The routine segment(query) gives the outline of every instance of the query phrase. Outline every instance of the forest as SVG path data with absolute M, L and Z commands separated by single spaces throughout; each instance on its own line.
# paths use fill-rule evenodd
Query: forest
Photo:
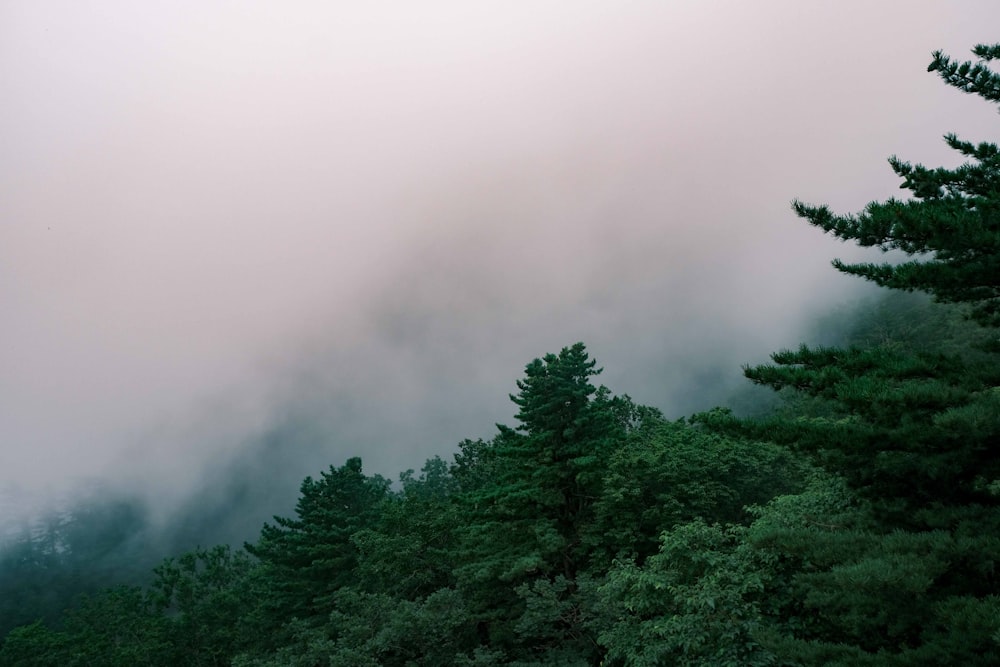
M 163 553 L 185 536 L 145 540 L 143 510 L 127 500 L 101 496 L 26 526 L 0 549 L 0 665 L 329 666 L 585 666 L 1000 665 L 1000 329 L 1000 147 L 947 135 L 945 142 L 965 161 L 957 168 L 933 167 L 889 158 L 908 198 L 874 202 L 855 215 L 796 200 L 792 209 L 804 221 L 840 239 L 892 253 L 890 263 L 834 263 L 834 269 L 886 287 L 884 296 L 844 316 L 833 343 L 776 351 L 768 364 L 745 367 L 747 381 L 764 393 L 748 394 L 740 408 L 716 407 L 676 420 L 598 383 L 601 369 L 581 342 L 531 360 L 511 395 L 517 423 L 498 426 L 492 438 L 464 440 L 448 458 L 435 457 L 394 481 L 365 471 L 361 458 L 351 458 L 302 481 L 294 513 L 265 523 L 254 541 Z M 971 62 L 935 53 L 929 66 L 948 86 L 1000 104 L 1000 76 L 988 67 L 1000 54 L 1000 45 L 979 45 Z

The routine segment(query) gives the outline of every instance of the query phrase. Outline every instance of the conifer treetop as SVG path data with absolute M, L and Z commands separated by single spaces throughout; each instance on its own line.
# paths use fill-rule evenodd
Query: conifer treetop
M 971 316 L 983 324 L 1000 328 L 1000 150 L 994 142 L 970 143 L 950 133 L 944 137 L 947 145 L 969 160 L 957 168 L 931 168 L 890 157 L 890 166 L 902 180 L 901 188 L 911 191 L 911 198 L 869 203 L 858 215 L 837 215 L 827 206 L 793 201 L 793 211 L 810 223 L 839 238 L 887 252 L 897 250 L 916 258 L 899 263 L 846 263 L 838 259 L 832 263 L 840 272 L 856 275 L 888 288 L 931 293 L 939 301 L 972 304 Z M 958 62 L 936 51 L 928 70 L 937 72 L 948 85 L 1000 104 L 1000 76 L 984 63 L 1000 57 L 1000 44 L 990 46 L 978 45 L 973 50 L 981 62 Z

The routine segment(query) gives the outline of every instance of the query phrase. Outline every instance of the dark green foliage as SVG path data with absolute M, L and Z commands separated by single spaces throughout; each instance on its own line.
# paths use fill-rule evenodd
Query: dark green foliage
M 457 460 L 459 474 L 469 478 L 470 456 L 489 468 L 492 478 L 474 487 L 459 499 L 469 516 L 459 533 L 460 561 L 455 573 L 487 645 L 508 652 L 510 659 L 530 662 L 573 640 L 573 655 L 594 653 L 596 646 L 592 638 L 584 637 L 569 619 L 587 614 L 578 596 L 577 577 L 593 564 L 594 546 L 585 539 L 594 522 L 594 506 L 601 493 L 605 468 L 612 451 L 623 443 L 634 406 L 627 398 L 613 398 L 605 387 L 595 388 L 589 379 L 599 373 L 583 345 L 579 343 L 526 365 L 525 379 L 518 382 L 519 394 L 510 397 L 519 408 L 517 430 L 501 426 L 499 435 L 486 447 L 468 445 Z M 542 585 L 565 608 L 554 621 L 556 626 L 525 624 L 524 615 L 531 610 L 527 602 L 540 592 Z
M 745 507 L 797 489 L 803 473 L 803 466 L 787 449 L 771 444 L 754 443 L 724 436 L 693 427 L 683 421 L 671 422 L 650 414 L 629 436 L 625 445 L 617 450 L 608 460 L 603 492 L 596 504 L 596 520 L 587 538 L 598 548 L 612 549 L 605 562 L 614 557 L 634 559 L 640 563 L 659 550 L 661 532 L 700 518 L 725 523 L 742 523 L 750 520 Z
M 165 561 L 156 569 L 153 587 L 149 590 L 125 586 L 106 589 L 95 595 L 82 597 L 63 618 L 62 627 L 56 631 L 39 622 L 19 628 L 8 634 L 0 651 L 0 665 L 40 665 L 119 666 L 148 665 L 205 667 L 228 665 L 239 647 L 253 644 L 254 638 L 240 632 L 255 595 L 254 587 L 247 585 L 255 566 L 245 554 L 231 551 L 227 546 L 208 550 L 197 550 Z
M 459 487 L 444 461 L 436 457 L 426 463 L 419 478 L 414 478 L 411 470 L 401 475 L 403 492 L 388 499 L 382 506 L 377 522 L 355 533 L 352 539 L 359 552 L 359 560 L 354 576 L 354 584 L 366 590 L 383 592 L 407 600 L 416 600 L 455 584 L 456 546 L 455 530 L 464 522 L 453 497 Z
M 310 477 L 303 481 L 294 519 L 275 517 L 275 524 L 264 524 L 258 544 L 246 546 L 247 551 L 261 560 L 271 587 L 266 602 L 265 616 L 270 616 L 278 625 L 293 618 L 306 619 L 313 618 L 324 619 L 333 608 L 332 596 L 339 589 L 352 583 L 354 569 L 358 560 L 358 549 L 352 538 L 358 531 L 374 523 L 381 511 L 381 505 L 389 495 L 389 482 L 379 476 L 367 477 L 362 472 L 362 461 L 358 458 L 351 458 L 340 468 L 332 467 L 317 480 Z
M 798 201 L 793 204 L 794 211 L 810 223 L 840 238 L 887 251 L 899 250 L 922 258 L 895 264 L 846 264 L 838 260 L 833 263 L 838 270 L 863 277 L 883 286 L 897 289 L 925 291 L 946 302 L 965 302 L 973 304 L 972 315 L 984 323 L 1000 327 L 1000 149 L 993 143 L 972 144 L 950 134 L 944 138 L 948 145 L 971 161 L 955 169 L 937 168 L 932 169 L 891 158 L 890 164 L 894 172 L 904 180 L 901 187 L 911 191 L 912 199 L 870 203 L 861 214 L 838 216 L 827 207 L 808 205 Z M 1000 77 L 983 64 L 957 63 L 938 51 L 928 69 L 938 72 L 948 84 L 992 102 L 1000 102 Z M 976 46 L 975 53 L 986 61 L 995 58 L 1000 51 L 999 46 Z
M 760 616 L 757 602 L 765 588 L 766 574 L 764 556 L 744 543 L 745 529 L 725 528 L 696 520 L 676 527 L 662 534 L 660 552 L 650 557 L 642 567 L 628 560 L 615 566 L 599 590 L 602 612 L 600 642 L 608 648 L 606 664 L 636 667 L 714 665 L 731 667 L 776 664 L 774 655 L 760 645 L 755 636 Z
M 773 355 L 774 363 L 745 370 L 751 381 L 780 390 L 791 390 L 814 400 L 811 411 L 792 418 L 787 413 L 770 419 L 740 421 L 718 411 L 699 417 L 702 422 L 727 431 L 794 445 L 828 468 L 841 471 L 856 489 L 874 499 L 888 525 L 913 528 L 949 525 L 948 512 L 973 504 L 991 508 L 1000 504 L 991 486 L 1000 476 L 996 444 L 1000 439 L 1000 363 L 995 356 L 975 352 L 969 339 L 964 349 L 925 339 L 917 350 L 894 336 L 886 341 L 847 349 L 807 346 Z M 970 303 L 972 315 L 985 324 L 1000 324 L 1000 160 L 1000 152 L 993 143 L 974 146 L 949 135 L 948 144 L 973 161 L 956 169 L 928 169 L 891 159 L 891 165 L 913 197 L 906 201 L 873 202 L 858 216 L 836 216 L 826 208 L 794 203 L 796 212 L 824 230 L 860 244 L 930 256 L 896 265 L 836 265 L 839 269 L 896 289 L 928 291 L 941 301 Z M 981 65 L 955 64 L 937 53 L 930 69 L 939 71 L 948 83 L 996 102 L 996 77 Z M 1000 47 L 977 47 L 976 53 L 988 61 Z M 976 340 L 975 347 L 988 347 L 988 341 Z
M 428 461 L 418 479 L 410 471 L 401 476 L 402 492 L 390 493 L 381 479 L 365 479 L 356 460 L 324 477 L 324 492 L 310 479 L 303 486 L 297 521 L 279 520 L 279 527 L 265 526 L 260 543 L 250 549 L 262 559 L 262 569 L 273 582 L 262 598 L 268 615 L 283 626 L 278 644 L 244 652 L 237 664 L 322 664 L 393 665 L 586 664 L 601 651 L 587 623 L 594 588 L 580 572 L 594 548 L 582 538 L 593 522 L 593 504 L 599 496 L 608 455 L 621 444 L 640 411 L 625 398 L 612 398 L 607 389 L 594 387 L 588 379 L 597 373 L 582 344 L 529 364 L 514 401 L 520 407 L 518 430 L 501 426 L 493 441 L 463 441 L 452 466 L 436 458 Z M 331 498 L 369 498 L 346 514 Z M 347 555 L 337 569 L 318 573 L 318 564 L 331 562 L 330 553 Z M 292 610 L 283 621 L 274 611 Z M 307 598 L 318 590 L 329 594 Z
M 0 665 L 16 665 L 24 667 L 49 667 L 62 664 L 73 664 L 68 661 L 67 639 L 64 633 L 55 632 L 47 627 L 41 620 L 31 624 L 19 626 L 7 633 L 0 649 Z
M 947 84 L 968 93 L 976 94 L 990 101 L 1000 102 L 1000 76 L 993 72 L 983 63 L 960 62 L 954 61 L 940 50 L 933 54 L 933 59 L 927 71 L 937 71 Z M 975 46 L 971 51 L 984 62 L 1000 58 L 1000 45 L 989 45 L 981 44 Z
M 561 574 L 571 580 L 587 560 L 587 548 L 581 537 L 584 526 L 593 519 L 593 506 L 600 493 L 603 474 L 610 453 L 626 434 L 619 418 L 628 398 L 612 398 L 607 388 L 596 389 L 589 378 L 599 373 L 581 343 L 527 364 L 524 380 L 518 382 L 519 394 L 510 398 L 520 407 L 517 417 L 521 423 L 516 430 L 501 426 L 488 455 L 494 478 L 465 497 L 478 521 L 473 526 L 478 535 L 466 540 L 478 549 L 492 543 L 506 542 L 506 554 L 498 554 L 493 547 L 465 571 L 474 569 L 473 578 L 494 577 L 511 581 L 529 573 Z M 493 531 L 498 539 L 481 539 Z
M 999 502 L 990 485 L 1000 477 L 1000 461 L 994 449 L 1000 438 L 1000 364 L 995 357 L 939 344 L 936 350 L 925 340 L 918 350 L 892 339 L 849 349 L 807 346 L 773 355 L 774 364 L 748 368 L 746 374 L 753 382 L 780 390 L 793 390 L 816 401 L 808 414 L 742 422 L 717 411 L 700 417 L 702 422 L 724 430 L 789 444 L 815 455 L 818 462 L 845 475 L 858 490 L 877 500 L 884 519 L 899 527 L 948 524 L 946 508 L 977 504 L 995 508 Z M 982 323 L 1000 324 L 1000 216 L 1000 152 L 992 143 L 973 146 L 949 135 L 948 144 L 975 162 L 953 169 L 928 169 L 891 159 L 891 165 L 913 197 L 906 201 L 873 202 L 858 216 L 836 216 L 826 208 L 794 203 L 795 212 L 838 237 L 885 250 L 894 249 L 926 257 L 896 265 L 836 265 L 839 269 L 896 289 L 928 291 L 941 301 L 970 303 L 973 315 Z M 956 63 L 937 53 L 930 69 L 940 71 L 948 83 L 995 101 L 996 77 L 982 66 Z M 976 54 L 991 59 L 1000 47 L 977 47 Z
M 747 369 L 747 376 L 753 381 L 779 390 L 787 387 L 824 402 L 828 409 L 817 416 L 781 416 L 742 422 L 720 412 L 698 416 L 701 422 L 732 432 L 791 445 L 815 454 L 818 463 L 842 471 L 855 486 L 870 496 L 885 499 L 902 520 L 914 518 L 911 512 L 930 503 L 982 503 L 994 505 L 997 499 L 984 485 L 1000 477 L 1000 463 L 992 446 L 1000 437 L 1000 396 L 994 388 L 1000 365 L 971 367 L 955 356 L 909 352 L 888 346 L 865 349 L 802 348 L 773 355 L 775 364 Z
M 172 653 L 168 628 L 169 621 L 158 613 L 148 596 L 139 588 L 122 586 L 105 590 L 94 596 L 83 598 L 76 608 L 67 613 L 63 629 L 55 632 L 39 622 L 18 628 L 8 634 L 0 651 L 0 665 L 35 665 L 39 667 L 129 667 L 143 665 L 167 667 L 178 663 Z
M 161 615 L 149 596 L 137 587 L 117 587 L 84 599 L 82 603 L 67 615 L 65 634 L 70 638 L 75 660 L 81 665 L 131 666 L 136 665 L 165 665 L 176 664 L 176 657 L 172 650 L 168 619 Z
M 820 480 L 803 494 L 776 499 L 760 511 L 745 540 L 773 570 L 764 577 L 756 639 L 782 663 L 808 665 L 881 665 L 996 664 L 1000 657 L 999 580 L 994 564 L 1000 559 L 1000 455 L 1000 359 L 988 352 L 996 332 L 969 334 L 952 325 L 952 312 L 941 311 L 932 315 L 933 328 L 913 317 L 903 322 L 921 333 L 887 329 L 848 348 L 807 346 L 773 355 L 771 364 L 745 369 L 751 381 L 801 398 L 769 418 L 741 419 L 717 410 L 696 417 L 701 424 L 731 435 L 787 444 L 838 476 Z M 949 135 L 948 144 L 975 162 L 952 170 L 914 167 L 894 159 L 890 163 L 914 198 L 870 204 L 859 216 L 834 216 L 827 208 L 795 204 L 796 213 L 841 238 L 923 257 L 896 265 L 835 265 L 839 269 L 896 289 L 927 291 L 940 301 L 966 303 L 979 323 L 1000 326 L 1000 242 L 998 149 L 990 143 L 972 146 Z M 941 69 L 947 82 L 995 101 L 996 79 L 969 65 L 955 66 L 938 54 L 931 69 Z
M 244 667 L 284 667 L 289 665 L 345 667 L 404 667 L 418 665 L 450 665 L 462 657 L 460 646 L 473 642 L 475 631 L 469 621 L 461 597 L 455 590 L 443 589 L 423 599 L 412 601 L 401 601 L 389 595 L 364 593 L 346 587 L 335 594 L 335 611 L 322 629 L 314 628 L 305 623 L 295 622 L 290 625 L 293 640 L 270 655 L 253 657 L 248 654 L 239 657 L 233 664 Z
M 175 558 L 168 558 L 154 570 L 151 598 L 160 612 L 165 612 L 170 620 L 169 627 L 172 648 L 181 664 L 205 666 L 228 665 L 235 652 L 255 642 L 250 625 L 252 618 L 245 618 L 256 602 L 255 562 L 244 552 L 233 550 L 227 546 L 218 546 L 211 549 L 197 549 Z
M 819 476 L 803 494 L 778 498 L 756 511 L 757 519 L 747 533 L 747 541 L 770 566 L 765 571 L 765 594 L 760 598 L 762 631 L 757 635 L 763 645 L 788 663 L 810 665 L 927 665 L 942 664 L 991 665 L 1000 657 L 1000 647 L 995 636 L 1000 627 L 996 597 L 988 595 L 989 579 L 1000 545 L 995 533 L 973 535 L 971 523 L 957 530 L 901 531 L 886 533 L 868 503 L 858 501 L 846 485 L 834 478 Z M 978 615 L 974 623 L 966 613 L 974 608 Z
M 517 587 L 516 591 L 524 606 L 524 611 L 513 629 L 523 645 L 530 647 L 530 651 L 519 651 L 523 657 L 515 664 L 524 665 L 589 665 L 603 653 L 593 627 L 596 599 L 596 587 L 592 578 L 587 575 L 579 575 L 576 580 L 570 580 L 561 574 L 551 578 L 538 578 Z
M 475 646 L 475 626 L 471 621 L 461 594 L 457 590 L 444 588 L 416 601 L 400 601 L 386 594 L 365 594 L 347 589 L 338 594 L 338 610 L 330 617 L 330 627 L 339 651 L 371 657 L 373 664 L 386 665 L 448 664 L 467 647 Z

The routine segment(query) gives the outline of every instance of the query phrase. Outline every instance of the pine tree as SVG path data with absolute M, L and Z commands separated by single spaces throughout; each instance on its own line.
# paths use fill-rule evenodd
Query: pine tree
M 511 579 L 528 572 L 559 573 L 572 579 L 584 561 L 579 529 L 592 515 L 592 506 L 598 495 L 603 471 L 610 449 L 622 433 L 615 417 L 625 399 L 612 399 L 607 388 L 595 388 L 590 379 L 600 373 L 581 342 L 526 365 L 525 378 L 517 382 L 519 393 L 510 397 L 519 408 L 517 429 L 498 424 L 499 432 L 487 452 L 479 452 L 480 463 L 489 466 L 495 476 L 483 486 L 467 494 L 467 500 L 488 525 L 510 532 L 525 542 L 518 547 L 505 539 L 509 549 L 520 549 L 521 556 L 513 560 L 493 557 L 492 574 Z
M 832 404 L 834 418 L 791 421 L 778 419 L 752 427 L 755 432 L 817 453 L 823 463 L 843 471 L 855 486 L 895 507 L 899 518 L 934 505 L 997 504 L 991 484 L 1000 478 L 1000 458 L 995 450 L 1000 437 L 1000 364 L 992 357 L 973 366 L 960 354 L 917 352 L 883 345 L 868 349 L 802 348 L 773 355 L 774 364 L 747 369 L 746 374 L 753 382 L 779 389 L 788 387 Z M 858 215 L 835 215 L 827 207 L 793 203 L 794 211 L 810 223 L 840 238 L 887 251 L 900 250 L 918 258 L 896 264 L 834 264 L 837 269 L 890 288 L 928 292 L 940 301 L 969 304 L 973 318 L 986 325 L 1000 326 L 1000 151 L 994 143 L 971 144 L 948 134 L 946 143 L 973 161 L 954 169 L 931 169 L 890 158 L 890 165 L 912 195 L 911 199 L 871 203 Z M 956 62 L 937 51 L 928 69 L 939 73 L 949 85 L 1000 103 L 1000 77 L 983 64 L 1000 56 L 1000 46 L 976 46 L 974 51 L 985 63 Z
M 590 563 L 593 546 L 583 539 L 594 516 L 594 504 L 600 495 L 604 469 L 614 447 L 623 440 L 629 416 L 635 410 L 627 397 L 613 398 L 605 387 L 595 388 L 590 379 L 601 373 L 581 342 L 529 363 L 512 401 L 519 407 L 517 428 L 498 425 L 500 433 L 490 444 L 469 442 L 457 458 L 457 478 L 466 480 L 481 479 L 481 484 L 465 492 L 461 498 L 469 517 L 459 536 L 462 551 L 457 572 L 460 588 L 466 592 L 473 615 L 478 619 L 482 644 L 521 655 L 544 655 L 555 661 L 555 653 L 593 650 L 594 640 L 583 632 L 582 624 L 567 621 L 581 614 L 577 582 Z M 561 611 L 550 618 L 537 613 L 540 598 L 550 598 Z M 477 477 L 472 463 L 490 470 L 490 479 Z
M 324 621 L 333 607 L 332 596 L 341 588 L 351 584 L 359 553 L 352 536 L 373 523 L 379 515 L 381 505 L 390 493 L 388 480 L 377 475 L 369 477 L 363 474 L 361 458 L 350 458 L 341 468 L 332 467 L 317 480 L 307 476 L 301 486 L 301 496 L 296 507 L 296 518 L 274 517 L 275 524 L 264 524 L 258 543 L 244 545 L 247 551 L 262 561 L 264 574 L 269 584 L 263 600 L 263 615 L 277 626 L 293 618 Z
M 863 212 L 855 215 L 836 215 L 826 206 L 815 206 L 796 201 L 793 205 L 795 212 L 810 223 L 839 238 L 885 251 L 896 250 L 922 257 L 898 264 L 849 264 L 836 260 L 833 265 L 842 272 L 863 277 L 885 287 L 929 292 L 942 302 L 973 303 L 972 316 L 986 324 L 1000 327 L 1000 150 L 995 143 L 970 143 L 950 134 L 945 136 L 946 144 L 971 161 L 953 169 L 924 167 L 892 157 L 889 161 L 894 172 L 903 179 L 901 187 L 911 192 L 911 199 L 870 203 Z M 1000 57 L 1000 45 L 979 45 L 972 50 L 983 62 L 957 62 L 937 51 L 928 69 L 937 72 L 947 84 L 995 103 L 1000 103 L 1000 75 L 991 71 L 985 63 Z
M 805 494 L 775 501 L 749 531 L 749 541 L 782 569 L 764 593 L 771 626 L 759 639 L 788 664 L 995 664 L 1000 651 L 1000 582 L 995 566 L 1000 553 L 1000 359 L 943 341 L 938 350 L 926 342 L 917 348 L 891 336 L 868 345 L 847 348 L 805 347 L 772 355 L 772 364 L 745 369 L 752 382 L 808 397 L 794 409 L 769 418 L 740 420 L 720 410 L 698 416 L 699 422 L 727 432 L 790 445 L 847 482 L 858 509 L 843 517 L 810 508 L 818 496 Z M 1000 326 L 1000 150 L 992 143 L 973 145 L 949 134 L 945 141 L 971 161 L 955 169 L 931 169 L 892 158 L 890 164 L 912 196 L 905 201 L 872 202 L 859 215 L 835 215 L 828 207 L 794 203 L 795 213 L 839 238 L 882 249 L 903 251 L 913 258 L 898 264 L 834 264 L 838 270 L 899 290 L 928 292 L 938 301 L 962 304 L 976 321 L 990 327 Z M 931 66 L 948 84 L 994 103 L 1000 101 L 1000 79 L 983 64 L 957 63 L 937 52 Z M 1000 46 L 975 48 L 983 62 L 1000 56 Z

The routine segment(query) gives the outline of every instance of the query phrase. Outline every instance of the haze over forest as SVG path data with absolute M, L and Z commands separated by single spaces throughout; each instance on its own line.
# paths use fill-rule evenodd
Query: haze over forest
M 716 404 L 743 382 L 739 367 L 801 340 L 817 317 L 865 292 L 860 282 L 832 272 L 827 260 L 865 256 L 801 223 L 788 208 L 793 196 L 848 212 L 897 193 L 898 180 L 884 165 L 889 154 L 946 166 L 958 163 L 940 135 L 992 136 L 996 110 L 948 91 L 919 67 L 935 49 L 964 54 L 972 43 L 995 41 L 1000 9 L 995 2 L 886 2 L 788 2 L 484 3 L 367 3 L 349 8 L 325 3 L 4 3 L 0 8 L 0 254 L 0 484 L 5 522 L 27 507 L 93 486 L 150 494 L 165 512 L 224 479 L 231 460 L 248 467 L 260 451 L 280 496 L 290 503 L 300 478 L 355 455 L 389 478 L 511 419 L 508 396 L 525 361 L 581 339 L 607 370 L 600 381 L 677 417 Z

